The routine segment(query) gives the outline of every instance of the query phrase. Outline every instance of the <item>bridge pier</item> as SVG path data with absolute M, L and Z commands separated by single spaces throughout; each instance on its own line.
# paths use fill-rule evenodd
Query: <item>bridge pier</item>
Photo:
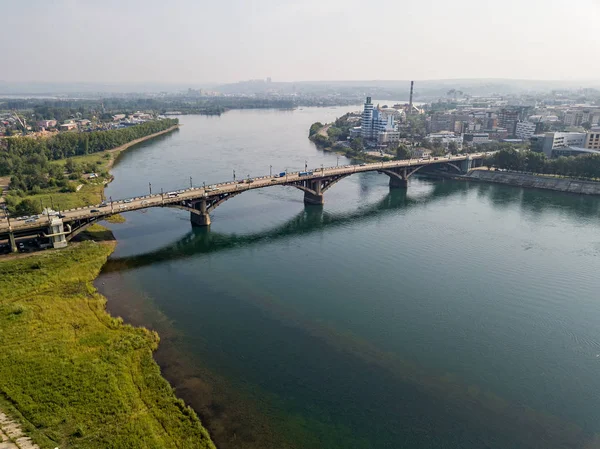
M 210 216 L 208 213 L 200 214 L 192 212 L 190 212 L 190 220 L 193 226 L 203 227 L 207 227 L 210 226 L 211 222 Z
M 200 213 L 190 212 L 190 220 L 193 226 L 205 227 L 210 226 L 211 222 L 210 216 L 207 209 L 207 201 L 203 198 L 201 201 L 194 205 L 194 208 L 198 210 Z
M 65 235 L 62 219 L 58 218 L 53 218 L 50 224 L 48 231 L 48 235 L 53 246 L 53 248 L 63 248 L 67 246 L 67 241 Z
M 406 179 L 398 177 L 390 177 L 389 186 L 391 188 L 398 188 L 407 189 L 408 187 L 408 179 Z
M 305 191 L 304 194 L 304 204 L 307 205 L 323 205 L 324 203 L 324 196 L 322 193 L 314 194 L 310 192 Z
M 313 192 L 304 190 L 304 201 L 305 205 L 324 205 L 324 196 L 322 192 L 321 180 L 317 180 L 309 181 L 308 186 Z
M 469 158 L 466 159 L 462 161 L 461 162 L 461 170 L 463 173 L 467 173 L 472 169 L 473 165 L 473 161 Z
M 10 248 L 11 252 L 16 253 L 18 250 L 13 232 L 9 232 L 9 236 Z

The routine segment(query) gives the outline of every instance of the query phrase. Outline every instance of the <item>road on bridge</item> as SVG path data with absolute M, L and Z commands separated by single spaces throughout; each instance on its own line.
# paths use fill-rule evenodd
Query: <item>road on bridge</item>
M 252 182 L 244 181 L 231 181 L 203 187 L 195 187 L 162 194 L 156 194 L 109 202 L 105 205 L 93 205 L 61 212 L 63 222 L 68 223 L 73 221 L 97 217 L 98 219 L 118 213 L 176 204 L 189 200 L 196 200 L 203 197 L 208 198 L 226 193 L 235 193 L 277 185 L 283 185 L 297 181 L 323 178 L 333 176 L 390 169 L 404 167 L 431 165 L 453 162 L 459 162 L 469 159 L 481 159 L 490 153 L 475 153 L 467 155 L 462 155 L 423 159 L 414 159 L 320 168 L 309 171 L 310 175 L 302 174 L 303 172 L 292 172 L 282 176 L 269 176 L 255 177 Z M 34 221 L 20 217 L 10 219 L 10 230 L 14 232 L 47 228 L 52 217 L 41 216 Z M 4 217 L 0 223 L 0 232 L 9 232 L 8 222 Z

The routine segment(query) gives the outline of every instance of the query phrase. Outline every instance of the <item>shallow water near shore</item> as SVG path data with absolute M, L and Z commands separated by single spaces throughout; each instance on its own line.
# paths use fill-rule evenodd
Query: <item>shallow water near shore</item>
M 370 173 L 345 178 L 325 194 L 325 207 L 304 207 L 300 190 L 277 187 L 242 194 L 216 209 L 210 231 L 191 227 L 187 213 L 165 208 L 125 214 L 126 224 L 109 225 L 120 243 L 96 283 L 108 299 L 109 311 L 131 323 L 157 329 L 162 339 L 156 358 L 177 392 L 203 416 L 220 448 L 298 448 L 585 447 L 593 444 L 600 429 L 600 306 L 598 296 L 600 261 L 600 199 L 488 184 L 412 179 L 408 191 L 389 191 L 387 176 Z M 183 116 L 180 131 L 123 152 L 113 170 L 116 179 L 106 190 L 114 199 L 144 193 L 151 182 L 154 191 L 179 188 L 213 182 L 244 177 L 298 168 L 337 164 L 336 155 L 320 152 L 307 139 L 309 124 L 341 116 L 348 108 L 305 108 L 300 111 L 232 111 L 220 117 Z

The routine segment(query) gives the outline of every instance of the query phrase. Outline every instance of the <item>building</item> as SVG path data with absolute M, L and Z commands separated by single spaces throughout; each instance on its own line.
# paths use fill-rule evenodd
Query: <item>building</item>
M 531 138 L 536 132 L 537 124 L 525 121 L 523 122 L 517 122 L 516 126 L 515 135 L 517 138 L 525 140 Z
M 585 142 L 584 148 L 589 149 L 600 150 L 600 127 L 595 127 L 590 130 L 587 134 Z
M 378 132 L 377 137 L 377 143 L 380 145 L 388 145 L 392 143 L 398 143 L 400 140 L 400 132 L 396 131 L 381 131 L 383 132 Z
M 447 147 L 451 142 L 455 143 L 459 149 L 462 147 L 463 139 L 462 135 L 458 135 L 458 136 L 451 132 L 447 131 L 443 131 L 438 133 L 432 133 L 426 136 L 426 140 L 433 142 L 438 142 Z
M 371 97 L 367 97 L 366 100 L 361 118 L 361 135 L 364 140 L 379 140 L 378 133 L 392 132 L 396 130 L 394 120 L 394 115 L 384 113 L 379 107 L 375 108 L 371 101 Z
M 600 110 L 598 110 L 587 108 L 578 108 L 576 109 L 572 109 L 565 111 L 563 119 L 563 123 L 567 126 L 580 126 L 585 123 L 588 123 L 592 125 L 598 124 L 600 120 Z
M 465 133 L 463 136 L 463 142 L 467 145 L 486 144 L 490 142 L 489 135 L 488 133 Z
M 350 129 L 349 133 L 349 137 L 352 139 L 357 138 L 362 136 L 362 129 L 359 125 L 358 127 L 354 127 Z
M 75 123 L 70 122 L 62 124 L 59 127 L 61 131 L 66 131 L 74 129 L 77 129 L 77 124 Z
M 54 127 L 57 125 L 57 121 L 55 120 L 41 120 L 37 122 L 37 126 L 40 128 L 44 128 L 45 129 L 49 128 Z
M 556 132 L 554 133 L 550 132 L 544 134 L 543 144 L 542 148 L 547 157 L 555 157 L 559 153 L 555 151 L 569 147 L 575 147 L 584 148 L 588 133 L 568 132 Z
M 421 148 L 413 148 L 415 149 L 411 149 L 411 154 L 412 158 L 417 158 L 419 159 L 428 158 L 431 156 L 431 152 L 429 149 Z
M 519 111 L 516 109 L 502 108 L 498 113 L 498 127 L 504 128 L 508 130 L 509 135 L 514 135 L 515 133 L 516 125 L 519 120 Z
M 371 139 L 373 134 L 373 116 L 374 106 L 371 102 L 371 97 L 367 97 L 364 105 L 361 120 L 361 134 L 364 139 Z
M 489 137 L 489 139 L 494 140 L 501 140 L 506 139 L 509 135 L 508 130 L 504 128 L 495 127 L 497 128 L 481 130 L 483 131 L 481 132 L 487 133 Z
M 450 114 L 440 113 L 434 113 L 431 117 L 429 123 L 429 133 L 437 133 L 441 131 L 454 131 L 454 125 Z

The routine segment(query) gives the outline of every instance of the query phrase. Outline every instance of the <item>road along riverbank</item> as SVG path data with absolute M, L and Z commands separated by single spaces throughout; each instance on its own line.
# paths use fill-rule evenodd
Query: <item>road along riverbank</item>
M 474 170 L 462 179 L 503 184 L 527 188 L 534 188 L 588 195 L 600 195 L 600 183 L 592 181 L 585 181 L 567 178 L 560 178 L 527 174 L 500 171 L 478 170 Z

